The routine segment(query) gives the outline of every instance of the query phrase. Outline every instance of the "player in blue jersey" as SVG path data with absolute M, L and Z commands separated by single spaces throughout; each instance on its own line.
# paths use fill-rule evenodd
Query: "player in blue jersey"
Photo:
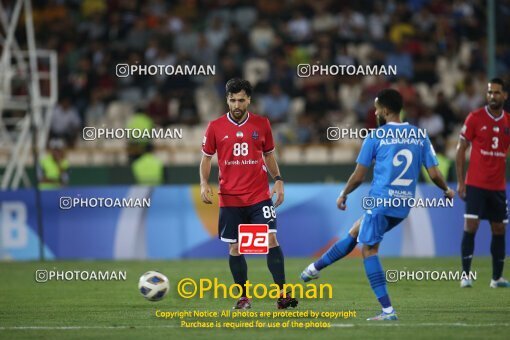
M 446 184 L 437 166 L 438 162 L 428 136 L 416 127 L 400 121 L 399 114 L 402 108 L 402 97 L 398 91 L 391 89 L 385 89 L 378 93 L 375 103 L 376 112 L 379 128 L 366 138 L 357 159 L 357 166 L 337 200 L 338 209 L 345 210 L 347 198 L 363 181 L 370 167 L 374 163 L 374 174 L 368 199 L 364 199 L 365 214 L 353 226 L 346 237 L 335 244 L 318 260 L 310 265 L 302 272 L 301 277 L 305 282 L 318 278 L 320 270 L 346 256 L 352 251 L 358 242 L 362 244 L 365 271 L 371 286 L 382 307 L 382 313 L 367 320 L 397 320 L 397 315 L 391 304 L 386 285 L 385 275 L 378 256 L 378 249 L 385 233 L 399 224 L 410 213 L 409 198 L 414 198 L 417 182 L 422 164 L 426 168 L 432 181 L 443 190 L 446 197 L 452 199 L 455 194 Z

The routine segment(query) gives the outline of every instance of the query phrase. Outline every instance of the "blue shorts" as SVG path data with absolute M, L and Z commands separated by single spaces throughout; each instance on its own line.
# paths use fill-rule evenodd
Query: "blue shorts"
M 242 207 L 220 207 L 218 235 L 222 241 L 230 243 L 238 243 L 238 228 L 239 224 L 267 224 L 269 227 L 269 233 L 273 233 L 277 231 L 276 218 L 276 213 L 271 198 L 253 205 Z
M 370 245 L 374 245 L 381 242 L 385 233 L 389 231 L 399 224 L 404 218 L 400 218 L 388 216 L 380 214 L 375 214 L 366 212 L 361 220 L 360 229 L 358 237 L 358 242 L 363 244 Z

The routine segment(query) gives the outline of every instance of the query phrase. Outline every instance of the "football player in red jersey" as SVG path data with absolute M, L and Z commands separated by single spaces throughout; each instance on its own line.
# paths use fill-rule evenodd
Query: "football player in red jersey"
M 251 84 L 246 80 L 235 78 L 228 81 L 226 85 L 226 96 L 229 112 L 209 123 L 202 144 L 203 154 L 200 167 L 201 200 L 207 204 L 211 204 L 213 192 L 208 182 L 210 174 L 212 156 L 217 152 L 219 171 L 219 203 L 220 207 L 218 235 L 221 240 L 229 244 L 229 265 L 235 282 L 243 287 L 242 297 L 237 301 L 235 309 L 247 309 L 251 307 L 251 301 L 246 297 L 247 265 L 245 258 L 238 250 L 238 224 L 267 224 L 269 228 L 269 252 L 267 256 L 267 264 L 275 283 L 282 289 L 285 282 L 284 257 L 276 237 L 276 215 L 275 208 L 284 201 L 284 185 L 274 153 L 274 144 L 270 124 L 267 118 L 248 112 L 252 90 Z M 282 295 L 277 302 L 278 308 L 283 309 L 297 306 L 298 301 L 292 297 Z M 272 191 L 269 191 L 267 171 L 275 181 Z M 277 197 L 273 206 L 272 198 L 275 193 Z
M 481 218 L 489 221 L 492 229 L 491 251 L 492 257 L 493 273 L 490 287 L 494 288 L 503 287 L 510 287 L 509 282 L 502 277 L 505 254 L 505 227 L 508 222 L 506 192 L 506 157 L 510 143 L 510 114 L 504 111 L 503 107 L 508 95 L 504 82 L 498 78 L 494 78 L 488 83 L 487 98 L 488 105 L 472 112 L 467 117 L 461 132 L 456 155 L 456 169 L 458 181 L 457 191 L 460 197 L 466 200 L 466 208 L 464 230 L 461 249 L 463 273 L 468 274 L 470 270 L 474 249 L 474 239 Z M 465 179 L 465 152 L 471 146 L 469 167 Z M 464 275 L 460 287 L 471 287 L 473 282 Z

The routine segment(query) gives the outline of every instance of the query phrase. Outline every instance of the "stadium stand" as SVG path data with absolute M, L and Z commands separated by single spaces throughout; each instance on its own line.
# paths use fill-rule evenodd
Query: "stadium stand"
M 282 162 L 333 163 L 352 162 L 361 141 L 329 143 L 325 137 L 325 126 L 366 127 L 374 94 L 382 86 L 394 86 L 407 94 L 406 119 L 415 124 L 428 109 L 443 120 L 442 136 L 446 139 L 447 155 L 452 156 L 460 123 L 468 113 L 466 109 L 478 103 L 486 81 L 486 66 L 483 46 L 486 33 L 484 0 L 446 1 L 435 0 L 381 1 L 351 1 L 309 0 L 272 2 L 235 0 L 226 1 L 94 0 L 76 1 L 47 0 L 34 2 L 34 18 L 38 47 L 58 51 L 59 97 L 71 99 L 71 107 L 79 113 L 83 125 L 114 128 L 125 127 L 127 121 L 135 111 L 147 112 L 161 127 L 183 127 L 183 141 L 156 141 L 156 152 L 166 164 L 196 164 L 199 160 L 199 143 L 207 122 L 225 111 L 223 85 L 227 79 L 237 76 L 249 79 L 255 87 L 251 111 L 266 115 L 262 99 L 269 94 L 272 85 L 276 84 L 290 101 L 284 120 L 275 127 Z M 126 165 L 129 159 L 126 140 L 85 142 L 76 134 L 76 142 L 68 154 L 71 165 Z M 298 63 L 325 64 L 384 65 L 390 62 L 398 65 L 398 77 L 327 76 L 297 77 L 296 70 Z M 116 65 L 121 63 L 155 65 L 216 64 L 215 76 L 115 76 Z M 510 48 L 504 32 L 509 32 L 509 21 L 502 18 L 510 11 L 509 1 L 497 1 L 497 75 L 508 75 L 510 68 Z M 439 94 L 444 97 L 450 111 L 437 110 L 445 107 L 436 105 Z M 8 149 L 4 145 L 0 149 L 0 162 L 7 161 Z

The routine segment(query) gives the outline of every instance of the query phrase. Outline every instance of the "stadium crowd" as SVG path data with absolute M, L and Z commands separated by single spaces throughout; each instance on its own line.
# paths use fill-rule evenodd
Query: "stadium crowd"
M 325 142 L 327 127 L 334 123 L 359 124 L 369 127 L 374 126 L 373 96 L 382 88 L 392 85 L 404 95 L 406 120 L 428 130 L 432 137 L 447 137 L 472 109 L 484 105 L 486 80 L 486 9 L 484 0 L 411 0 L 369 1 L 299 0 L 295 1 L 193 0 L 170 1 L 156 0 L 42 0 L 33 3 L 38 47 L 59 51 L 59 104 L 56 109 L 52 127 L 52 134 L 72 131 L 71 140 L 78 132 L 77 127 L 100 124 L 109 104 L 114 101 L 128 102 L 138 110 L 143 110 L 159 126 L 204 124 L 224 111 L 224 83 L 234 76 L 247 78 L 255 84 L 252 111 L 267 115 L 274 124 L 280 127 L 279 142 L 293 144 Z M 175 65 L 198 64 L 216 65 L 215 76 L 142 76 L 116 77 L 115 68 L 118 63 Z M 397 65 L 399 76 L 315 76 L 300 79 L 296 72 L 297 64 Z M 503 77 L 510 72 L 510 46 L 506 36 L 510 29 L 510 0 L 496 1 L 497 62 L 496 73 Z M 11 11 L 15 1 L 7 1 L 6 8 Z

